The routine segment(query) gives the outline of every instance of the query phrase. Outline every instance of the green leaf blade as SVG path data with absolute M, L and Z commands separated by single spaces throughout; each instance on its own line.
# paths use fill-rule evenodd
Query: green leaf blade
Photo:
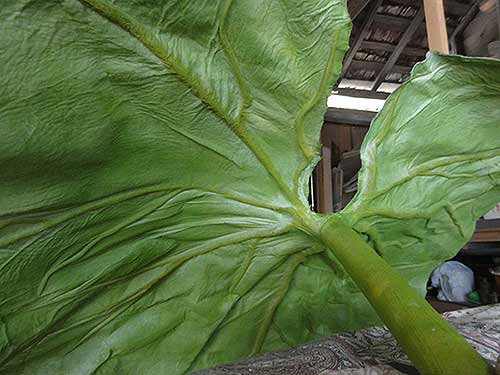
M 373 123 L 362 149 L 363 168 L 360 174 L 360 192 L 342 214 L 358 232 L 366 234 L 374 248 L 409 280 L 413 286 L 423 291 L 429 274 L 439 264 L 452 257 L 470 238 L 474 230 L 474 222 L 500 200 L 500 140 L 499 133 L 500 103 L 500 64 L 494 60 L 430 54 L 425 62 L 416 66 L 409 81 L 393 94 Z
M 282 306 L 299 279 L 319 286 L 319 279 L 301 271 L 324 248 L 318 239 L 312 238 L 310 224 L 319 225 L 307 211 L 306 177 L 318 158 L 318 137 L 326 101 L 347 46 L 349 22 L 344 2 L 216 2 L 161 1 L 149 6 L 140 1 L 69 1 L 48 2 L 8 1 L 0 11 L 6 37 L 0 37 L 1 61 L 0 192 L 0 246 L 6 254 L 1 265 L 1 372 L 21 374 L 106 374 L 142 372 L 176 374 L 245 357 L 259 352 L 294 345 L 306 337 L 317 337 L 328 330 L 300 327 L 287 339 L 276 334 L 288 320 Z M 323 309 L 320 304 L 308 305 L 323 292 L 304 294 L 298 302 L 305 314 Z M 349 296 L 339 292 L 338 304 L 346 304 Z

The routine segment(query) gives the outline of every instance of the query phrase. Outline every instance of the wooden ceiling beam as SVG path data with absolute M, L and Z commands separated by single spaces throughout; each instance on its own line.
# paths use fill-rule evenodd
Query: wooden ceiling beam
M 412 21 L 412 19 L 401 17 L 383 14 L 377 14 L 372 24 L 382 29 L 387 29 L 397 31 L 404 31 L 408 28 Z M 423 21 L 419 27 L 419 30 L 425 31 L 425 24 Z M 447 26 L 448 34 L 454 32 L 455 28 Z
M 356 126 L 369 127 L 373 119 L 377 113 L 373 112 L 358 110 L 335 108 L 328 108 L 325 114 L 324 119 L 326 125 L 332 125 L 337 123 L 352 125 Z
M 475 17 L 479 11 L 479 4 L 482 0 L 474 0 L 468 12 L 464 15 L 455 29 L 451 34 L 449 39 L 451 48 L 451 54 L 458 54 L 458 48 L 457 37 L 462 34 L 465 29 Z
M 445 10 L 448 15 L 455 16 L 462 16 L 466 14 L 469 9 L 470 5 L 465 3 L 460 2 L 455 0 L 444 0 L 444 4 Z M 386 4 L 402 5 L 407 6 L 415 6 L 416 0 L 386 0 Z M 420 3 L 422 1 L 417 1 Z
M 368 14 L 365 19 L 362 25 L 358 34 L 355 38 L 349 51 L 344 61 L 342 76 L 345 75 L 354 59 L 356 53 L 359 49 L 363 41 L 366 37 L 369 31 L 375 17 L 378 9 L 382 3 L 383 0 L 372 0 L 369 6 L 370 6 Z
M 407 28 L 411 23 L 411 19 L 402 17 L 383 14 L 377 14 L 374 19 L 374 23 L 383 27 L 396 30 L 403 30 Z
M 365 0 L 348 0 L 348 11 L 350 16 L 352 20 L 355 20 L 358 15 L 362 12 L 369 3 L 369 1 Z
M 424 9 L 420 8 L 412 21 L 410 25 L 406 30 L 391 55 L 388 59 L 384 66 L 379 72 L 376 77 L 371 90 L 376 91 L 384 81 L 389 72 L 391 71 L 405 48 L 410 41 L 420 25 L 424 19 Z
M 357 70 L 369 70 L 378 72 L 384 67 L 385 63 L 379 62 L 369 61 L 353 60 L 351 65 L 352 69 Z M 394 66 L 391 72 L 403 74 L 407 74 L 411 71 L 411 67 L 399 65 L 394 65 Z
M 391 52 L 395 50 L 396 45 L 382 42 L 370 41 L 364 40 L 360 48 L 364 48 L 374 50 L 378 50 L 387 52 Z M 404 49 L 403 54 L 405 55 L 418 57 L 422 57 L 426 55 L 427 49 L 422 48 L 408 47 L 408 46 Z
M 384 100 L 387 99 L 390 94 L 385 92 L 365 90 L 360 89 L 344 88 L 336 88 L 335 91 L 337 95 L 348 96 L 359 98 L 378 99 Z

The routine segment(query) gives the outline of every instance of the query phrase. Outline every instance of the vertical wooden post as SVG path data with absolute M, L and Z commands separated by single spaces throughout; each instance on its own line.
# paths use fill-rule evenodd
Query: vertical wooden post
M 424 0 L 424 5 L 428 40 L 429 44 L 429 50 L 436 51 L 447 54 L 449 53 L 448 37 L 447 32 L 445 15 L 444 11 L 443 0 Z
M 322 159 L 318 164 L 317 170 L 318 176 L 318 183 L 316 187 L 318 193 L 317 196 L 317 205 L 319 213 L 329 213 L 333 212 L 333 196 L 332 173 L 332 166 L 331 162 L 332 158 L 332 144 L 331 133 L 329 130 L 327 125 L 324 125 L 321 132 L 321 144 L 322 142 L 321 155 Z
M 497 0 L 496 5 L 497 18 L 498 32 L 499 32 L 498 36 L 498 40 L 500 40 L 500 0 Z

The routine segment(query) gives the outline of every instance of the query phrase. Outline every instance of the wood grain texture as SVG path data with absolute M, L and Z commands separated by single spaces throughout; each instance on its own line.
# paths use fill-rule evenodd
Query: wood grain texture
M 429 47 L 429 50 L 444 53 L 449 53 L 448 39 L 446 25 L 446 21 L 443 4 L 443 0 L 424 0 L 425 14 Z

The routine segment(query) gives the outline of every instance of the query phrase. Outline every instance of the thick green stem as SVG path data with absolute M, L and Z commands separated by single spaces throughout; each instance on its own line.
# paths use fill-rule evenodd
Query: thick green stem
M 491 374 L 491 368 L 483 358 L 440 315 L 390 266 L 354 231 L 339 218 L 335 217 L 324 224 L 320 231 L 322 240 L 332 251 L 370 302 L 380 317 L 390 330 L 410 359 L 421 373 L 427 375 L 482 375 Z

